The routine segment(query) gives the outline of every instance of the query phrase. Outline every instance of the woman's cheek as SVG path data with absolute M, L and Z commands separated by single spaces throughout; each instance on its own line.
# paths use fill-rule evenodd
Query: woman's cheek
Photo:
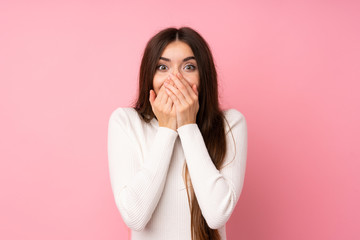
M 165 81 L 166 79 L 167 78 L 163 76 L 159 76 L 157 73 L 154 77 L 153 82 L 153 87 L 157 95 L 159 93 L 160 89 Z
M 195 80 L 197 79 L 192 78 L 191 79 L 187 79 L 187 81 L 191 88 L 194 84 L 198 85 L 197 81 Z
M 189 84 L 191 86 L 195 84 L 198 86 L 198 84 L 199 74 L 195 72 L 185 72 L 182 74 L 184 78 Z

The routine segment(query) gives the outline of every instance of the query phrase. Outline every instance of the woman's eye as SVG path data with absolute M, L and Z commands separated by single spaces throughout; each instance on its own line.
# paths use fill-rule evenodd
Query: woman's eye
M 165 70 L 165 68 L 168 68 L 164 65 L 158 65 L 157 68 L 159 70 Z
M 187 69 L 194 70 L 196 67 L 194 65 L 190 64 L 188 65 L 186 65 L 185 68 Z M 191 68 L 188 68 L 189 67 Z
M 168 67 L 165 65 L 161 64 L 156 67 L 158 69 L 156 70 L 164 71 L 162 70 L 167 70 Z M 191 64 L 189 64 L 185 66 L 185 69 L 190 70 L 195 70 L 196 68 L 197 67 Z

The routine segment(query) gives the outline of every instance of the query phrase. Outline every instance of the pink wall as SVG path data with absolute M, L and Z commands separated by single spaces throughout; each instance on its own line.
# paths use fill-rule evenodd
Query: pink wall
M 237 206 L 227 225 L 228 240 L 349 239 L 360 239 L 359 225 L 360 221 L 360 156 L 359 152 L 360 120 L 360 64 L 359 2 L 354 1 L 230 1 L 221 3 L 217 1 L 141 1 L 94 1 L 0 1 L 0 190 L 0 239 L 126 239 L 127 231 L 115 206 L 109 181 L 107 157 L 107 125 L 110 112 L 120 106 L 127 106 L 135 95 L 140 58 L 147 40 L 160 29 L 170 26 L 178 27 L 188 25 L 198 30 L 211 45 L 219 73 L 221 102 L 224 108 L 236 108 L 246 116 L 248 124 L 248 159 L 244 188 Z

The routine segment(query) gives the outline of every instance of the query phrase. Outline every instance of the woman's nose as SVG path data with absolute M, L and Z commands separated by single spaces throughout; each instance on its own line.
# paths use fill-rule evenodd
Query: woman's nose
M 178 73 L 180 72 L 176 69 L 172 71 L 172 74 L 176 76 L 177 72 Z
M 171 71 L 172 74 L 176 76 L 176 74 L 180 72 L 180 68 L 182 67 L 177 65 L 173 67 Z

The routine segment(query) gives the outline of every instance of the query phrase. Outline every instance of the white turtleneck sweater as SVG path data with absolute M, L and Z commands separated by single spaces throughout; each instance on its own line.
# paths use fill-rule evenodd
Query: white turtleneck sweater
M 111 113 L 108 126 L 108 158 L 110 179 L 116 205 L 124 222 L 131 230 L 131 240 L 191 240 L 191 218 L 187 195 L 182 175 L 185 161 L 188 167 L 191 182 L 202 213 L 209 227 L 213 229 L 218 229 L 222 240 L 226 240 L 226 232 L 225 225 L 234 210 L 242 190 L 245 173 L 247 153 L 247 125 L 244 115 L 235 109 L 223 110 L 230 127 L 225 122 L 226 142 L 227 151 L 221 170 L 217 169 L 211 159 L 200 131 L 197 124 L 187 124 L 180 127 L 176 131 L 166 127 L 159 127 L 157 119 L 153 118 L 150 123 L 144 122 L 132 107 L 119 107 Z

